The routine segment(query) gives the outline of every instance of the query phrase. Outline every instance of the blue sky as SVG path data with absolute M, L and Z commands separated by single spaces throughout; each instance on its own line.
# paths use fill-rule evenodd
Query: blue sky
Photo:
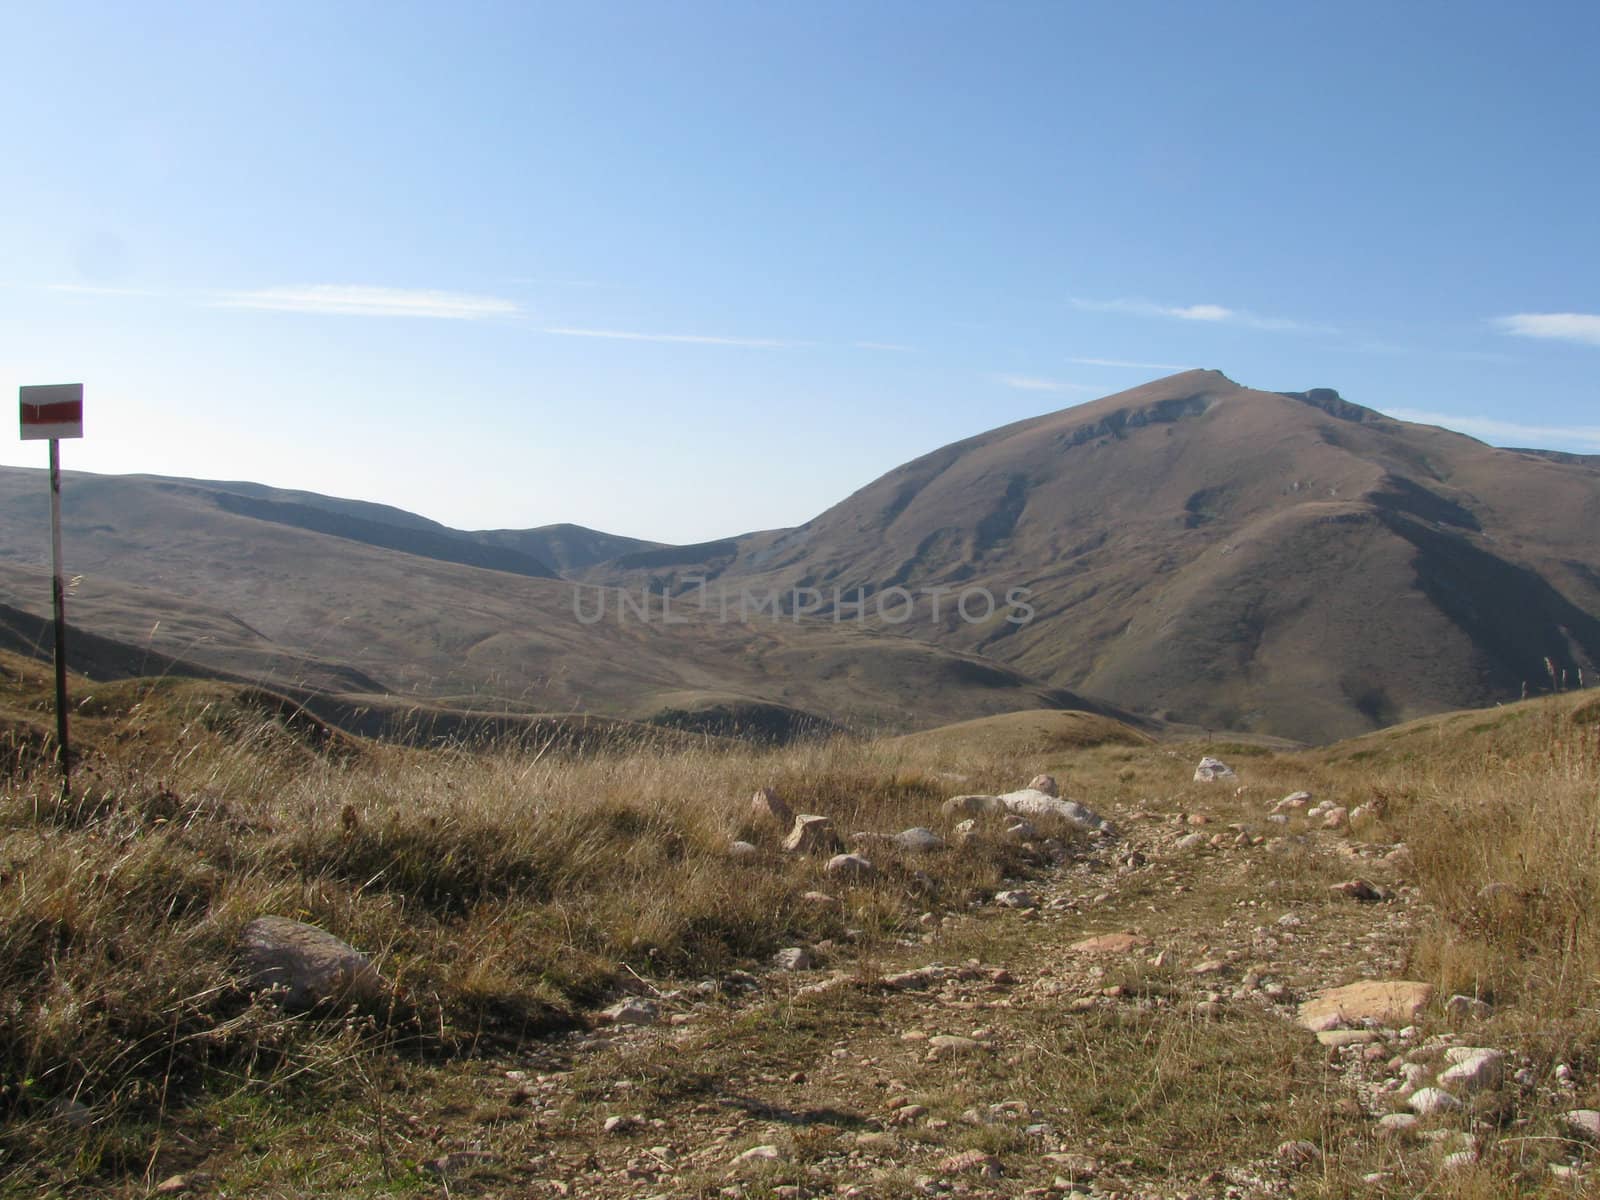
M 1600 109 L 1592 77 L 1600 8 L 1593 5 L 884 3 L 11 5 L 0 19 L 9 64 L 0 77 L 0 383 L 85 381 L 88 437 L 63 449 L 67 467 L 247 479 L 395 503 L 465 528 L 574 522 L 661 540 L 695 540 L 802 521 L 892 466 L 950 440 L 1199 365 L 1268 390 L 1334 386 L 1352 400 L 1496 441 L 1600 452 Z M 43 447 L 0 438 L 0 463 L 39 466 Z

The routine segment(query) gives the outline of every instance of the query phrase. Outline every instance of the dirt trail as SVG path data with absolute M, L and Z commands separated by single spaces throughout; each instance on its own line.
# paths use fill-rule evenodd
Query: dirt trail
M 421 1096 L 431 1108 L 395 1109 L 395 1154 L 430 1159 L 428 1170 L 452 1195 L 729 1196 L 1242 1196 L 1305 1194 L 1352 1145 L 1374 1171 L 1394 1167 L 1371 1135 L 1374 1114 L 1388 1110 L 1369 1080 L 1398 1046 L 1327 1048 L 1293 1022 L 1296 1004 L 1319 989 L 1361 978 L 1397 978 L 1411 937 L 1416 898 L 1378 858 L 1389 846 L 1364 846 L 1345 833 L 1265 823 L 1262 803 L 1219 785 L 1214 802 L 1189 812 L 1107 807 L 1119 832 L 1016 887 L 1031 892 L 1036 909 L 984 905 L 947 918 L 890 957 L 821 971 L 782 973 L 709 995 L 690 989 L 660 997 L 662 1023 L 561 1038 L 513 1061 L 480 1062 Z M 1394 890 L 1391 899 L 1365 904 L 1330 891 L 1330 884 L 1358 875 Z M 1136 935 L 1099 953 L 1075 947 L 1108 932 Z

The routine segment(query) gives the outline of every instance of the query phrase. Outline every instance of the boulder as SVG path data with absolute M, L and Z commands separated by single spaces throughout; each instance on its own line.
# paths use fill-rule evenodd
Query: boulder
M 1413 981 L 1391 981 L 1366 980 L 1324 991 L 1299 1005 L 1297 1022 L 1314 1033 L 1370 1021 L 1383 1025 L 1399 1027 L 1413 1023 L 1432 997 L 1433 989 L 1430 984 Z
M 1084 831 L 1110 831 L 1110 824 L 1088 808 L 1076 802 L 1049 795 L 1042 791 L 1030 788 L 1004 794 L 997 798 L 1001 807 L 1008 812 L 1027 817 L 1056 817 Z
M 812 814 L 800 814 L 795 817 L 792 829 L 783 843 L 783 848 L 789 852 L 814 853 L 836 853 L 843 849 L 843 844 L 831 818 Z
M 1221 780 L 1232 780 L 1237 778 L 1235 771 L 1220 760 L 1210 756 L 1203 756 L 1196 768 L 1193 778 L 1195 782 L 1213 782 Z
M 769 787 L 762 787 L 754 793 L 751 803 L 752 815 L 759 824 L 771 825 L 780 830 L 787 828 L 791 825 L 794 815 L 792 811 L 775 790 Z
M 264 916 L 249 922 L 240 935 L 240 953 L 249 974 L 246 986 L 251 990 L 282 989 L 282 1004 L 290 1010 L 303 1010 L 328 1002 L 369 1002 L 377 998 L 382 988 L 380 975 L 366 956 L 332 934 L 311 925 L 280 916 Z
M 828 861 L 825 870 L 828 875 L 845 880 L 858 882 L 867 880 L 876 875 L 876 867 L 866 858 L 857 854 L 837 854 Z

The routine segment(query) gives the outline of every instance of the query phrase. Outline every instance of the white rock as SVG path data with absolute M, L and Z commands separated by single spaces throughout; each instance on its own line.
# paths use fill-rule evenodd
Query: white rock
M 806 971 L 812 969 L 814 962 L 810 953 L 804 947 L 789 947 L 778 951 L 774 956 L 773 963 L 780 971 Z
M 653 1002 L 635 997 L 631 997 L 616 1003 L 601 1011 L 600 1017 L 608 1023 L 616 1025 L 652 1025 L 660 1019 L 660 1010 Z
M 785 1157 L 777 1145 L 765 1144 L 753 1147 L 737 1155 L 732 1161 L 734 1167 L 753 1167 L 782 1162 Z
M 1437 1082 L 1442 1086 L 1469 1094 L 1499 1088 L 1503 1078 L 1504 1054 L 1497 1049 L 1454 1047 L 1446 1051 L 1447 1059 L 1454 1064 L 1439 1074 Z
M 1237 778 L 1236 772 L 1220 760 L 1210 756 L 1204 756 L 1197 766 L 1193 777 L 1195 782 L 1212 782 L 1220 780 L 1232 780 Z
M 1004 810 L 1020 815 L 1032 817 L 1055 817 L 1086 831 L 1109 831 L 1111 827 L 1107 821 L 1086 807 L 1072 800 L 1065 800 L 1038 790 L 1029 788 L 1005 794 L 997 798 Z
M 1600 1142 L 1600 1111 L 1589 1109 L 1575 1109 L 1562 1113 L 1560 1119 L 1563 1125 L 1574 1134 L 1592 1141 Z
M 1461 1102 L 1449 1093 L 1437 1087 L 1429 1087 L 1416 1092 L 1408 1099 L 1408 1105 L 1419 1116 L 1426 1117 L 1451 1112 L 1461 1108 Z
M 907 853 L 926 853 L 944 849 L 945 841 L 931 830 L 921 827 L 912 827 L 893 835 L 891 840 L 896 847 Z

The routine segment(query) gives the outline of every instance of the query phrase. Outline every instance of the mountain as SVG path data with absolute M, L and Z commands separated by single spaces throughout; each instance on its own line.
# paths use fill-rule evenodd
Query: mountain
M 934 451 L 892 471 L 802 526 L 724 542 L 695 561 L 608 564 L 587 573 L 594 582 L 697 591 L 703 575 L 714 592 L 821 592 L 816 617 L 835 615 L 834 599 L 869 598 L 866 627 L 888 629 L 871 599 L 902 587 L 917 595 L 913 617 L 895 629 L 1008 664 L 1043 681 L 1177 720 L 1324 741 L 1439 710 L 1488 704 L 1551 686 L 1545 660 L 1571 681 L 1595 679 L 1600 653 L 1600 464 L 1591 456 L 1495 449 L 1460 434 L 1394 420 L 1325 389 L 1279 393 L 1244 388 L 1217 371 L 1189 371 L 1093 402 L 996 429 Z M 968 623 L 953 608 L 962 589 L 983 589 L 998 598 L 1025 587 L 1034 619 L 1014 609 Z M 929 588 L 950 588 L 936 620 Z
M 69 661 L 90 677 L 205 671 L 290 692 L 320 692 L 339 697 L 345 709 L 390 708 L 397 699 L 425 708 L 500 714 L 593 713 L 716 733 L 754 731 L 768 737 L 832 725 L 893 732 L 1020 709 L 1077 707 L 1119 717 L 1127 715 L 973 654 L 860 628 L 752 614 L 747 620 L 632 596 L 629 606 L 562 579 L 516 546 L 492 546 L 400 510 L 246 485 L 67 473 L 63 486 L 65 559 L 71 575 Z M 0 468 L 0 645 L 46 656 L 49 642 L 36 618 L 48 613 L 48 488 L 42 471 Z

